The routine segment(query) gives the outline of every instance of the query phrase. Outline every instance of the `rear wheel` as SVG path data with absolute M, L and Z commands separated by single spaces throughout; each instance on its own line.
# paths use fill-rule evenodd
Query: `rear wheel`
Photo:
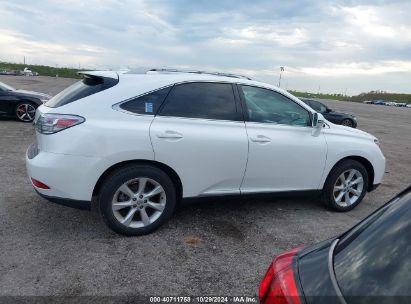
M 153 166 L 141 165 L 136 165 L 117 170 L 107 178 L 103 184 L 99 197 L 100 210 L 105 223 L 113 230 L 118 233 L 131 236 L 147 234 L 155 230 L 170 218 L 175 208 L 176 202 L 176 191 L 173 183 L 166 173 L 159 169 Z
M 35 117 L 36 107 L 33 103 L 27 102 L 20 102 L 17 106 L 15 111 L 15 115 L 17 119 L 23 122 L 31 122 L 33 121 Z
M 354 124 L 352 120 L 350 119 L 344 119 L 341 124 L 348 127 L 353 127 Z
M 333 168 L 326 181 L 323 190 L 323 201 L 327 207 L 336 211 L 349 211 L 358 205 L 362 200 L 366 193 L 368 186 L 368 175 L 367 171 L 363 165 L 357 161 L 353 160 L 344 160 Z

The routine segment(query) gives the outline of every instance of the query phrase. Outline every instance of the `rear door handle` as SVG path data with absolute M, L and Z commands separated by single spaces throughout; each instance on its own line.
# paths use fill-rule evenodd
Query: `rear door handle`
M 261 143 L 267 143 L 271 142 L 271 139 L 270 138 L 263 135 L 258 135 L 255 137 L 250 137 L 250 138 L 252 142 Z
M 183 138 L 183 136 L 182 134 L 175 131 L 167 130 L 168 131 L 158 133 L 156 134 L 158 138 L 169 139 L 179 139 Z

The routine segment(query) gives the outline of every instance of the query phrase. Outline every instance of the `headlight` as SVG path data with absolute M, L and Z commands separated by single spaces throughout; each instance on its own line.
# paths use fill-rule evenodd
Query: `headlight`
M 49 101 L 49 99 L 40 99 L 43 104 Z

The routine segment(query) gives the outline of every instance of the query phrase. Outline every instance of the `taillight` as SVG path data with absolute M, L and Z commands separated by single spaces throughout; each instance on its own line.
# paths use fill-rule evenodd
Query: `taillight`
M 298 252 L 304 247 L 299 247 L 284 253 L 276 257 L 269 267 L 266 274 L 261 283 L 259 293 L 260 303 L 269 304 L 273 303 L 280 304 L 301 304 L 300 295 L 298 290 L 293 267 L 293 260 Z
M 34 186 L 38 188 L 45 189 L 50 189 L 49 186 L 48 186 L 45 184 L 33 178 L 31 178 L 31 180 Z
M 76 115 L 58 114 L 42 114 L 35 123 L 35 127 L 38 132 L 44 134 L 52 134 L 74 126 L 83 123 L 85 120 L 85 118 Z

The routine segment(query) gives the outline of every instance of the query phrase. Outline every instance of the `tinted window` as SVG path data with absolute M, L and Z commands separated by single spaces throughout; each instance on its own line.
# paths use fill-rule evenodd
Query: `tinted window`
M 325 113 L 327 109 L 326 106 L 319 102 L 313 101 L 311 100 L 306 102 L 309 106 L 318 112 L 323 113 Z
M 98 77 L 86 76 L 83 80 L 76 83 L 62 91 L 45 103 L 45 106 L 54 108 L 59 107 L 77 100 L 94 94 L 107 89 L 117 84 L 118 80 L 110 78 L 104 78 Z
M 410 278 L 411 270 L 411 193 L 409 192 L 397 200 L 379 210 L 351 231 L 339 242 L 334 259 L 334 267 L 338 283 L 344 295 L 351 296 L 365 295 L 369 296 L 396 295 L 411 295 L 411 282 Z M 349 302 L 356 303 L 365 299 L 352 297 Z
M 237 118 L 236 106 L 232 86 L 231 84 L 215 83 L 187 83 L 174 86 L 167 98 L 164 106 L 161 110 L 160 115 L 165 116 L 171 116 L 196 118 L 227 120 L 236 120 Z
M 249 121 L 267 123 L 307 126 L 310 124 L 310 116 L 308 111 L 295 102 L 279 93 L 267 89 L 249 86 L 241 86 L 248 112 Z
M 142 96 L 137 97 L 126 102 L 120 105 L 120 108 L 134 113 L 141 114 L 148 114 L 155 115 L 160 107 L 171 88 L 172 87 L 161 89 Z

